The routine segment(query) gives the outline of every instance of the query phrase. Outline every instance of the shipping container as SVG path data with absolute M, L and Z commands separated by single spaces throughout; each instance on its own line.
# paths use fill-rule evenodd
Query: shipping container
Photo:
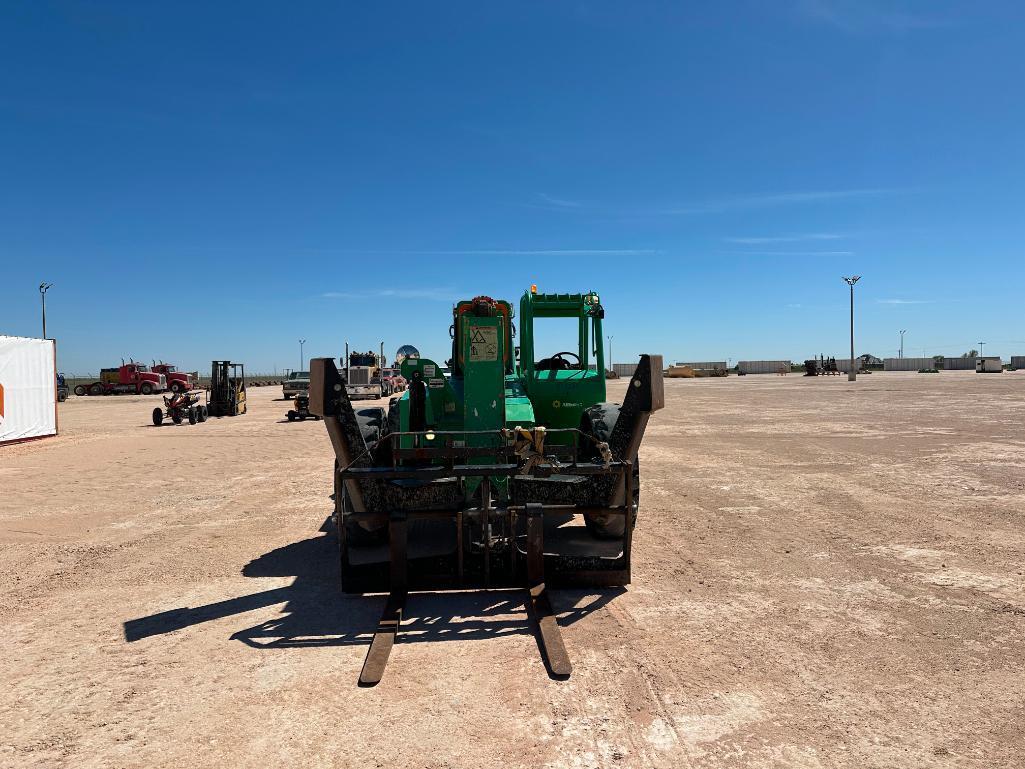
M 727 361 L 706 361 L 704 362 L 676 362 L 673 366 L 681 367 L 685 366 L 697 371 L 713 371 L 717 369 L 727 369 Z
M 57 390 L 54 340 L 7 336 L 0 336 L 0 444 L 57 434 Z
M 907 357 L 903 358 L 888 358 L 884 359 L 884 371 L 912 371 L 916 372 L 923 369 L 929 369 L 936 368 L 936 363 L 933 358 L 914 358 Z
M 613 371 L 620 377 L 629 377 L 633 375 L 637 367 L 637 363 L 613 363 L 611 370 Z
M 976 373 L 1002 373 L 1003 369 L 1001 358 L 994 356 L 987 356 L 975 359 L 977 364 L 976 369 Z
M 758 361 L 738 361 L 738 373 L 743 374 L 778 374 L 782 372 L 789 373 L 791 370 L 791 361 L 787 360 L 762 360 Z
M 1010 364 L 1012 369 L 1025 369 L 1025 356 L 1011 356 L 1010 360 Z
M 974 355 L 969 357 L 956 357 L 944 358 L 942 368 L 944 370 L 961 370 L 972 371 L 976 370 L 977 359 Z

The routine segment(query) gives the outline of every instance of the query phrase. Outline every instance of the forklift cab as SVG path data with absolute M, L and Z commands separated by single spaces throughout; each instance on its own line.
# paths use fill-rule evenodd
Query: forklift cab
M 246 387 L 244 371 L 244 364 L 216 360 L 212 362 L 211 380 L 208 395 L 208 411 L 210 416 L 234 416 L 246 413 Z
M 538 293 L 533 285 L 520 301 L 520 346 L 517 364 L 539 423 L 560 428 L 579 428 L 584 409 L 606 400 L 605 367 L 602 340 L 602 323 L 604 311 L 597 293 L 591 292 L 580 294 Z M 548 339 L 538 340 L 538 328 L 541 324 L 557 336 L 557 352 L 545 353 L 539 349 Z

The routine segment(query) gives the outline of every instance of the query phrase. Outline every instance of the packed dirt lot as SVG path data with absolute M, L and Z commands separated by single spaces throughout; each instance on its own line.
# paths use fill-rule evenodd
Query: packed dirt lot
M 0 671 L 0 765 L 7 767 L 980 767 L 1025 766 L 1025 373 L 935 375 L 876 374 L 859 379 L 755 376 L 666 381 L 667 408 L 653 417 L 642 450 L 642 486 L 633 578 L 628 589 L 554 592 L 574 672 L 567 682 L 547 677 L 519 591 L 410 597 L 407 624 L 379 687 L 362 690 L 355 685 L 384 598 L 342 595 L 338 589 L 335 540 L 329 524 L 332 454 L 321 422 L 286 423 L 279 388 L 250 389 L 250 414 L 189 426 L 150 426 L 154 397 L 73 398 L 60 406 L 61 437 L 0 449 L 0 610 L 6 644 Z

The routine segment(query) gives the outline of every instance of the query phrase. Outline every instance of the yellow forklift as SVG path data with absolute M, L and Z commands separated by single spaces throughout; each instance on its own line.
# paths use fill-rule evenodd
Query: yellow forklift
M 227 361 L 213 360 L 212 364 L 211 379 L 207 397 L 207 407 L 210 417 L 235 416 L 246 413 L 246 385 L 244 371 L 244 364 Z

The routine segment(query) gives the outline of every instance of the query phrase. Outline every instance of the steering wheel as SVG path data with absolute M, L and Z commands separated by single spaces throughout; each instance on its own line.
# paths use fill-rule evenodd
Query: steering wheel
M 561 365 L 553 365 L 553 369 L 562 370 L 567 370 L 575 368 L 579 368 L 581 362 L 579 356 L 575 353 L 569 351 L 557 352 L 549 358 L 554 364 L 557 360 Z M 571 363 L 570 361 L 566 360 L 564 356 L 572 356 L 576 361 L 576 363 Z

